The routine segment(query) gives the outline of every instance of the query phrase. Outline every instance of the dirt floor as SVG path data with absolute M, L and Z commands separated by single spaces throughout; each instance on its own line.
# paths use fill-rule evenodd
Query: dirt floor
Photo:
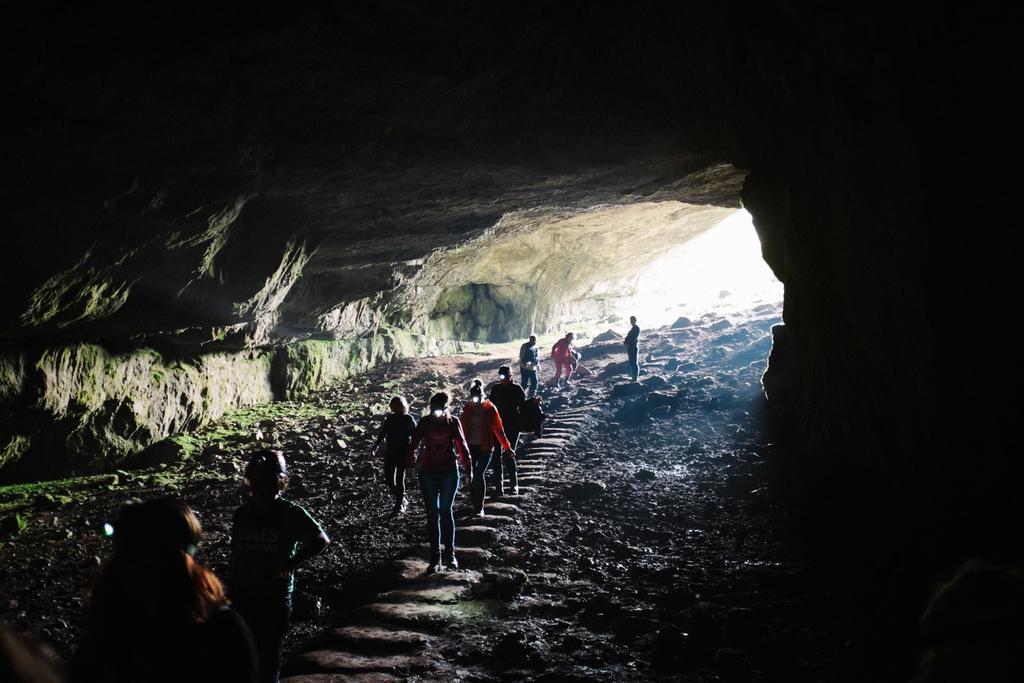
M 537 450 L 544 476 L 516 504 L 521 516 L 499 535 L 488 564 L 526 574 L 489 604 L 487 615 L 448 627 L 435 654 L 451 663 L 444 676 L 465 680 L 636 680 L 749 681 L 858 680 L 850 612 L 833 593 L 828 572 L 813 564 L 814 550 L 794 532 L 785 506 L 772 494 L 768 465 L 773 447 L 764 431 L 759 379 L 770 347 L 770 325 L 779 322 L 776 308 L 766 305 L 732 321 L 714 315 L 643 335 L 641 383 L 628 383 L 621 340 L 613 338 L 583 347 L 583 367 L 571 387 L 544 387 L 544 409 L 553 416 L 582 408 L 592 409 L 567 434 L 558 452 Z M 434 390 L 449 388 L 459 406 L 473 376 L 491 382 L 501 361 L 515 354 L 511 346 L 479 353 L 394 363 L 297 403 L 282 403 L 241 412 L 194 436 L 195 457 L 166 467 L 0 490 L 0 511 L 21 521 L 0 546 L 0 620 L 52 643 L 63 657 L 70 653 L 83 625 L 83 592 L 109 549 L 101 524 L 123 500 L 173 493 L 197 508 L 207 533 L 196 557 L 224 577 L 230 516 L 246 496 L 240 472 L 248 451 L 272 445 L 284 448 L 292 469 L 290 496 L 321 520 L 334 543 L 299 572 L 295 620 L 287 647 L 292 653 L 310 650 L 328 628 L 345 622 L 378 589 L 389 562 L 415 551 L 423 539 L 421 506 L 410 474 L 411 508 L 396 518 L 368 451 L 391 394 L 405 393 L 418 413 Z M 391 667 L 400 678 L 442 680 L 419 660 Z M 550 384 L 550 363 L 543 363 L 542 384 Z

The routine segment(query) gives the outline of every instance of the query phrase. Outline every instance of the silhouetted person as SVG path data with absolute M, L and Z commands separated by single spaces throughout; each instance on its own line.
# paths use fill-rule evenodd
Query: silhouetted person
M 639 370 L 638 357 L 638 342 L 640 333 L 640 329 L 637 324 L 637 320 L 635 316 L 630 317 L 631 328 L 625 337 L 624 342 L 627 352 L 631 378 L 635 383 L 638 379 Z
M 555 386 L 559 385 L 561 376 L 564 369 L 566 375 L 566 385 L 570 384 L 573 371 L 573 362 L 572 357 L 573 349 L 572 345 L 573 337 L 573 333 L 569 332 L 554 344 L 551 351 L 552 358 L 555 364 L 556 368 L 554 379 Z
M 265 450 L 255 453 L 244 471 L 253 499 L 237 509 L 233 518 L 231 534 L 230 582 L 232 603 L 252 630 L 259 658 L 259 681 L 276 682 L 279 676 L 282 643 L 290 622 L 295 569 L 325 549 L 330 541 L 318 522 L 314 520 L 304 508 L 282 497 L 288 482 L 287 467 L 283 454 L 278 451 Z
M 21 637 L 5 625 L 0 624 L 0 680 L 4 683 L 61 683 L 65 679 L 60 673 L 53 654 L 35 643 Z
M 539 365 L 539 350 L 537 346 L 537 339 L 535 335 L 531 335 L 526 343 L 522 344 L 520 348 L 519 357 L 522 386 L 527 393 L 528 397 L 531 398 L 537 393 Z
M 74 682 L 139 683 L 193 681 L 254 682 L 257 664 L 250 632 L 242 618 L 229 607 L 220 580 L 191 557 L 201 537 L 201 526 L 191 508 L 176 500 L 155 500 L 123 506 L 113 526 L 114 550 L 91 594 L 86 635 L 71 664 Z
M 458 564 L 455 555 L 454 501 L 460 481 L 460 465 L 465 483 L 472 484 L 473 473 L 467 445 L 460 422 L 448 413 L 448 394 L 440 392 L 430 398 L 430 414 L 419 421 L 410 444 L 407 460 L 407 467 L 418 466 L 419 480 L 425 503 L 427 533 L 430 546 L 429 573 L 442 570 L 440 547 L 443 540 L 445 547 L 444 563 L 451 569 L 458 569 Z M 416 454 L 422 443 L 423 448 L 417 460 Z
M 416 424 L 415 418 L 408 413 L 408 404 L 402 396 L 394 396 L 390 402 L 391 414 L 385 417 L 374 445 L 374 453 L 378 451 L 382 442 L 385 443 L 382 471 L 385 483 L 395 499 L 393 513 L 398 514 L 405 512 L 407 506 L 405 480 L 406 458 L 408 450 Z
M 525 402 L 520 411 L 520 416 L 521 420 L 520 425 L 521 432 L 532 432 L 538 437 L 542 436 L 543 422 L 548 416 L 542 410 L 540 397 L 533 397 Z
M 486 491 L 486 481 L 485 474 L 491 460 L 493 451 L 498 447 L 508 454 L 512 448 L 505 434 L 501 417 L 496 407 L 491 401 L 483 399 L 481 381 L 476 379 L 471 389 L 470 397 L 461 414 L 460 420 L 472 459 L 474 480 L 471 489 L 471 500 L 474 515 L 484 516 L 484 502 Z
M 492 387 L 489 398 L 498 410 L 509 444 L 509 449 L 497 453 L 494 463 L 496 495 L 504 495 L 504 473 L 508 471 L 510 491 L 514 495 L 518 495 L 518 481 L 515 451 L 518 445 L 521 419 L 520 411 L 527 401 L 526 393 L 522 387 L 513 382 L 509 366 L 500 366 L 499 371 L 499 382 Z

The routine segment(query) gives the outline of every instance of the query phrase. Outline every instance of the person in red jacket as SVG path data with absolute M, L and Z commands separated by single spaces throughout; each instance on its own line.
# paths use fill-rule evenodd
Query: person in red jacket
M 406 461 L 407 467 L 418 466 L 420 486 L 425 500 L 427 530 L 430 546 L 430 561 L 427 573 L 440 572 L 446 564 L 449 569 L 458 569 L 455 553 L 454 499 L 460 482 L 460 468 L 467 484 L 472 484 L 473 473 L 469 456 L 469 450 L 460 422 L 449 414 L 447 408 L 449 397 L 445 392 L 439 392 L 430 398 L 430 414 L 419 422 L 413 434 Z M 440 546 L 443 538 L 445 546 L 444 565 L 441 562 Z M 416 454 L 422 443 L 423 448 L 417 461 Z
M 484 517 L 484 501 L 486 490 L 485 473 L 490 462 L 496 441 L 501 445 L 504 455 L 510 454 L 514 459 L 514 452 L 510 443 L 505 434 L 501 417 L 495 405 L 490 401 L 483 398 L 482 382 L 476 378 L 470 392 L 470 398 L 462 412 L 460 420 L 469 448 L 473 464 L 474 480 L 471 489 L 471 498 L 474 515 Z
M 556 370 L 554 381 L 556 387 L 559 383 L 564 368 L 566 375 L 566 385 L 570 383 L 573 371 L 572 358 L 573 347 L 572 349 L 573 333 L 569 332 L 561 339 L 554 344 L 551 351 L 551 356 L 555 363 Z

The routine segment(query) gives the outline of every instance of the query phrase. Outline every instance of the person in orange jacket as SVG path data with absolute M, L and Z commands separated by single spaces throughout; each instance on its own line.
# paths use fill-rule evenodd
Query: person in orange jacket
M 572 343 L 574 336 L 572 332 L 568 332 L 565 336 L 554 344 L 551 351 L 551 356 L 555 363 L 556 370 L 554 381 L 556 387 L 559 383 L 564 368 L 566 375 L 566 385 L 570 383 L 574 368 L 572 360 L 572 354 L 573 352 Z
M 460 419 L 469 449 L 473 466 L 473 478 L 470 492 L 474 516 L 484 516 L 484 501 L 486 490 L 486 482 L 484 474 L 490 462 L 495 441 L 501 445 L 504 454 L 514 458 L 515 453 L 505 434 L 500 414 L 492 402 L 483 398 L 482 382 L 476 378 L 470 391 L 470 398 L 463 410 Z

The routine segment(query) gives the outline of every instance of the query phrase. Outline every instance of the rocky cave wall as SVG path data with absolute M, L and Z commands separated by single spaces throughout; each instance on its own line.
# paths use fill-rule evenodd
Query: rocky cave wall
M 1013 465 L 1005 425 L 1013 424 L 1004 366 L 990 348 L 990 334 L 1014 307 L 1012 229 L 1003 205 L 1013 194 L 1020 117 L 999 95 L 1013 78 L 1011 22 L 997 9 L 841 7 L 807 10 L 785 2 L 685 7 L 669 4 L 521 3 L 503 13 L 469 2 L 428 9 L 405 1 L 313 12 L 233 14 L 212 12 L 198 28 L 185 17 L 124 15 L 108 23 L 74 12 L 19 25 L 8 45 L 14 125 L 7 158 L 18 160 L 3 184 L 10 262 L 4 273 L 2 394 L 40 406 L 39 359 L 65 355 L 54 348 L 97 343 L 113 358 L 153 349 L 163 357 L 196 358 L 227 352 L 254 364 L 272 349 L 319 340 L 372 345 L 378 329 L 423 336 L 395 347 L 418 353 L 435 342 L 428 332 L 467 338 L 545 324 L 535 311 L 505 307 L 521 285 L 473 273 L 457 251 L 507 220 L 539 211 L 571 221 L 598 208 L 669 202 L 731 207 L 747 170 L 742 200 L 754 217 L 766 259 L 786 286 L 785 327 L 778 330 L 765 386 L 778 421 L 794 436 L 789 463 L 797 480 L 829 491 L 888 492 L 906 519 L 996 519 Z M 25 421 L 4 421 L 7 453 L 26 449 L 11 426 Z
M 720 206 L 689 204 L 675 200 L 599 206 L 573 212 L 538 209 L 506 215 L 484 234 L 453 249 L 436 251 L 409 285 L 416 293 L 412 308 L 413 320 L 428 316 L 420 326 L 431 335 L 446 339 L 473 339 L 481 341 L 506 341 L 536 334 L 562 332 L 574 323 L 612 322 L 608 317 L 618 313 L 618 305 L 636 294 L 637 279 L 644 269 L 672 249 L 709 230 L 734 211 L 725 193 L 731 186 L 738 195 L 744 174 L 725 164 L 690 176 L 673 188 L 661 188 L 661 196 L 682 196 L 698 182 L 716 184 L 724 194 Z

